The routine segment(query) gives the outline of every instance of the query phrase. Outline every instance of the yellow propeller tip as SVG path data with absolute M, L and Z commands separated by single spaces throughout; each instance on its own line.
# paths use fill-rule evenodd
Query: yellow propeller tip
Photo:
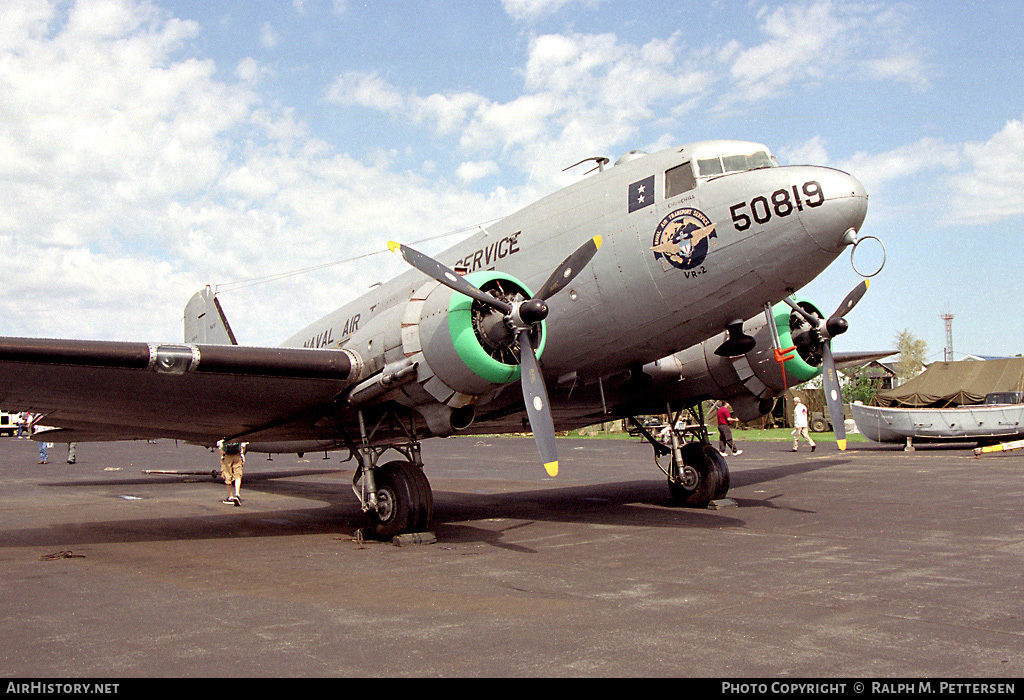
M 558 472 L 558 461 L 552 461 L 554 462 L 545 463 L 544 467 L 546 471 L 549 476 L 553 477 L 557 476 Z
M 838 446 L 841 451 L 845 451 L 847 446 L 847 442 L 844 438 L 844 440 L 838 440 L 837 443 Z
M 597 235 L 593 237 L 593 238 L 596 248 L 600 248 L 602 244 L 603 240 L 602 236 L 598 235 Z
M 393 241 L 389 241 L 387 245 L 389 249 L 393 252 L 398 252 L 401 246 L 401 244 L 397 242 Z
M 870 286 L 870 281 L 869 279 L 865 279 L 864 281 L 865 285 L 865 289 L 869 288 Z

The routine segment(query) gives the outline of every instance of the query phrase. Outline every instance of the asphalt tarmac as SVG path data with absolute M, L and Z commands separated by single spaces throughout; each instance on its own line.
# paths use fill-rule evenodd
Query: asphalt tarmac
M 1024 668 L 1024 450 L 974 458 L 969 449 L 922 448 L 915 452 L 856 442 L 843 454 L 831 443 L 793 454 L 785 443 L 754 443 L 735 433 L 744 454 L 729 458 L 734 505 L 713 511 L 669 507 L 665 478 L 655 469 L 651 448 L 637 441 L 559 440 L 561 474 L 548 479 L 528 438 L 465 437 L 424 442 L 425 468 L 434 490 L 436 543 L 407 546 L 361 542 L 354 536 L 363 523 L 351 486 L 352 465 L 339 454 L 248 456 L 241 508 L 221 504 L 226 488 L 208 476 L 142 475 L 142 469 L 212 472 L 218 461 L 209 451 L 168 441 L 78 445 L 78 463 L 68 466 L 64 444 L 50 450 L 50 464 L 38 465 L 36 444 L 0 437 L 0 676 L 58 678 L 208 677 L 581 676 L 1020 678 Z

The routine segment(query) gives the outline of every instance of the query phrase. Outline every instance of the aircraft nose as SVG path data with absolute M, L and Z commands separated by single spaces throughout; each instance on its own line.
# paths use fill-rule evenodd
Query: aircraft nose
M 826 168 L 817 168 L 814 180 L 803 185 L 803 191 L 807 198 L 801 217 L 810 236 L 824 251 L 839 251 L 854 242 L 854 235 L 860 230 L 867 213 L 868 196 L 862 184 L 853 176 L 842 171 Z M 820 203 L 816 206 L 812 205 L 815 201 Z

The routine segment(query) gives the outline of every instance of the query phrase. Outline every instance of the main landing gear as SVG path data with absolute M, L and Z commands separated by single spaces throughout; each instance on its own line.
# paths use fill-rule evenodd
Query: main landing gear
M 391 413 L 385 414 L 368 433 L 361 410 L 359 414 L 360 434 L 360 445 L 349 443 L 349 449 L 358 464 L 354 474 L 352 488 L 368 518 L 373 536 L 381 540 L 389 540 L 401 534 L 429 531 L 433 513 L 433 499 L 431 487 L 424 473 L 419 441 L 416 437 L 414 423 L 410 417 L 410 426 L 405 426 L 400 417 Z M 406 439 L 383 445 L 372 445 L 373 434 L 388 420 L 405 434 Z M 389 450 L 395 450 L 406 459 L 378 464 L 382 456 Z
M 633 417 L 629 417 L 630 422 L 651 444 L 654 449 L 656 466 L 668 477 L 668 486 L 672 502 L 677 505 L 699 508 L 705 508 L 713 501 L 725 498 L 730 486 L 730 478 L 727 464 L 720 452 L 711 444 L 699 404 L 686 408 L 687 418 L 683 419 L 684 411 L 668 412 L 672 420 L 668 434 L 668 439 L 664 442 L 655 437 Z M 667 456 L 671 458 L 668 468 L 662 464 L 661 459 Z

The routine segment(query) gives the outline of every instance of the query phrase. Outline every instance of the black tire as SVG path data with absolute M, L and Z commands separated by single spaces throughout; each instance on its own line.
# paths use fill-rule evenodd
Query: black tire
M 814 418 L 810 423 L 810 431 L 818 433 L 826 432 L 828 429 L 828 423 L 822 418 Z
M 681 451 L 684 466 L 691 468 L 686 471 L 689 478 L 682 481 L 668 481 L 672 500 L 675 504 L 690 507 L 705 507 L 713 500 L 724 498 L 730 488 L 730 478 L 727 465 L 721 454 L 711 445 L 698 442 L 693 442 L 682 446 Z
M 432 490 L 428 480 L 422 469 L 410 463 L 406 463 L 408 466 L 408 470 L 418 488 L 418 502 L 419 506 L 417 516 L 414 523 L 414 527 L 410 532 L 425 532 L 430 530 L 433 516 L 433 503 Z
M 420 482 L 414 472 L 416 468 L 408 462 L 395 461 L 376 468 L 374 474 L 377 492 L 378 508 L 368 512 L 371 528 L 378 539 L 389 540 L 400 534 L 417 531 L 423 508 Z
M 714 470 L 717 474 L 717 487 L 714 492 L 712 500 L 718 500 L 726 497 L 731 486 L 731 478 L 727 463 L 725 459 L 718 450 L 712 448 L 709 456 Z

